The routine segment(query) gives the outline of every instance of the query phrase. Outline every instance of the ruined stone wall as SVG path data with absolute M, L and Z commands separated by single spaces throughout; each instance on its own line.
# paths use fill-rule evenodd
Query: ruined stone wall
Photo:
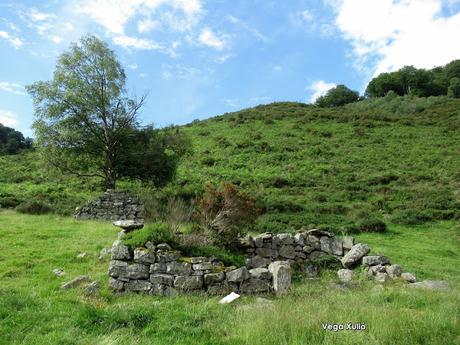
M 143 221 L 145 212 L 143 204 L 136 198 L 124 192 L 113 190 L 107 190 L 101 197 L 95 200 L 87 202 L 83 207 L 75 209 L 75 218 L 80 219 L 90 219 L 110 221 L 125 220 L 130 220 Z
M 246 254 L 246 265 L 242 267 L 227 267 L 213 257 L 184 257 L 180 251 L 174 250 L 167 244 L 156 244 L 148 242 L 141 248 L 131 248 L 125 245 L 119 240 L 115 241 L 112 248 L 112 258 L 109 268 L 109 284 L 112 289 L 119 292 L 142 292 L 156 295 L 171 296 L 181 293 L 200 292 L 212 295 L 223 295 L 233 292 L 246 294 L 274 292 L 278 294 L 283 294 L 288 290 L 291 278 L 290 263 L 297 262 L 308 264 L 325 255 L 336 257 L 338 262 L 353 246 L 353 241 L 352 237 L 338 238 L 328 232 L 316 230 L 310 230 L 295 235 L 287 234 L 273 235 L 269 233 L 265 233 L 253 238 L 249 236 L 241 240 L 241 248 Z

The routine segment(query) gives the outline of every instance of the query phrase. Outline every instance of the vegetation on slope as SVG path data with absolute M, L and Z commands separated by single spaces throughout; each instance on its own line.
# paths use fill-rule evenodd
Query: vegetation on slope
M 205 121 L 194 121 L 183 129 L 191 138 L 194 150 L 182 159 L 176 180 L 162 189 L 148 188 L 131 181 L 122 181 L 120 187 L 139 191 L 150 206 L 162 207 L 172 195 L 189 201 L 202 193 L 206 182 L 228 181 L 240 186 L 255 197 L 263 213 L 251 230 L 257 232 L 269 230 L 279 232 L 312 226 L 341 230 L 362 231 L 382 229 L 382 223 L 419 224 L 435 220 L 459 219 L 460 203 L 460 175 L 458 171 L 460 164 L 460 100 L 443 97 L 416 98 L 411 96 L 399 97 L 391 94 L 386 97 L 366 100 L 331 109 L 325 109 L 298 103 L 274 103 L 219 116 Z M 54 175 L 40 163 L 35 153 L 0 158 L 0 204 L 7 207 L 33 199 L 41 200 L 60 213 L 70 214 L 77 205 L 99 193 L 100 187 L 95 181 L 81 182 L 71 178 Z

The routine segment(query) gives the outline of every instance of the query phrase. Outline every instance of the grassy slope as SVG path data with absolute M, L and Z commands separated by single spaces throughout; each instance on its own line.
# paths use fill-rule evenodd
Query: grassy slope
M 361 102 L 337 109 L 320 109 L 297 103 L 278 103 L 244 110 L 185 126 L 184 130 L 192 137 L 194 153 L 181 162 L 176 181 L 162 191 L 146 193 L 158 197 L 174 194 L 191 197 L 200 192 L 206 182 L 227 180 L 239 184 L 256 196 L 264 213 L 253 230 L 259 232 L 267 230 L 280 232 L 294 230 L 304 226 L 326 227 L 335 230 L 357 228 L 363 220 L 376 218 L 401 224 L 415 224 L 433 220 L 460 219 L 460 151 L 460 100 L 448 100 L 444 98 L 415 99 L 398 97 L 392 100 L 380 99 Z M 0 204 L 37 199 L 50 204 L 60 213 L 71 213 L 76 205 L 98 194 L 98 186 L 95 181 L 88 183 L 51 173 L 40 161 L 35 153 L 10 157 L 0 157 Z M 120 183 L 131 190 L 140 187 L 129 183 Z
M 459 254 L 460 234 L 458 226 L 451 222 L 441 222 L 434 225 L 408 228 L 392 226 L 388 234 L 360 234 L 360 239 L 415 273 L 421 278 L 448 279 L 452 288 L 446 292 L 431 292 L 407 290 L 397 284 L 388 287 L 381 293 L 369 292 L 373 284 L 361 283 L 349 293 L 330 289 L 326 285 L 336 277 L 327 273 L 321 281 L 297 281 L 290 295 L 275 300 L 273 306 L 258 305 L 253 297 L 243 297 L 234 304 L 223 306 L 217 304 L 218 298 L 205 298 L 198 296 L 180 297 L 172 299 L 141 295 L 113 296 L 107 289 L 106 278 L 107 262 L 97 261 L 97 254 L 100 248 L 109 245 L 116 236 L 116 229 L 109 225 L 95 222 L 78 222 L 72 219 L 53 216 L 27 216 L 5 211 L 0 213 L 1 242 L 0 267 L 0 344 L 243 344 L 450 344 L 460 343 L 460 287 Z M 80 290 L 60 291 L 60 283 L 81 274 L 87 274 L 103 282 L 103 288 L 96 296 L 88 297 Z M 369 329 L 364 332 L 323 332 L 321 322 L 364 322 Z M 58 267 L 68 272 L 65 278 L 57 278 L 49 271 Z M 75 257 L 79 252 L 86 252 L 90 255 L 81 261 Z

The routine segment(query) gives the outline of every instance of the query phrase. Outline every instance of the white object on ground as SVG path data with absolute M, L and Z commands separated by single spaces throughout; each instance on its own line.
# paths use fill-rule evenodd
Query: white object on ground
M 230 303 L 235 300 L 239 298 L 240 296 L 240 295 L 233 292 L 231 292 L 231 293 L 223 298 L 218 302 L 221 304 L 225 304 Z

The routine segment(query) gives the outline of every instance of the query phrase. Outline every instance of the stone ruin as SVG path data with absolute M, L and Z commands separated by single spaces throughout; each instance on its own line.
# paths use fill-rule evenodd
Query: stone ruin
M 108 221 L 127 220 L 133 220 L 143 222 L 144 220 L 145 210 L 144 206 L 137 198 L 132 196 L 125 192 L 109 189 L 102 196 L 95 200 L 89 201 L 83 206 L 76 209 L 74 216 L 78 219 L 88 219 Z
M 241 267 L 226 266 L 214 257 L 185 257 L 180 251 L 172 249 L 168 244 L 147 242 L 142 247 L 132 248 L 127 246 L 120 240 L 125 232 L 120 233 L 119 240 L 115 241 L 112 248 L 112 256 L 108 272 L 110 288 L 117 292 L 140 292 L 154 295 L 171 296 L 186 293 L 205 293 L 209 295 L 225 295 L 230 293 L 249 294 L 275 293 L 280 296 L 289 290 L 291 279 L 291 268 L 295 263 L 308 277 L 318 274 L 318 263 L 323 256 L 334 260 L 343 267 L 338 272 L 338 278 L 345 284 L 353 279 L 354 273 L 351 268 L 363 265 L 368 276 L 376 282 L 383 283 L 396 278 L 411 283 L 415 282 L 415 276 L 410 273 L 403 273 L 399 265 L 390 265 L 388 258 L 379 255 L 369 256 L 370 248 L 364 244 L 355 244 L 352 237 L 340 238 L 329 232 L 315 229 L 294 234 L 278 234 L 264 233 L 254 237 L 248 236 L 239 240 L 241 249 L 246 255 L 246 265 Z

